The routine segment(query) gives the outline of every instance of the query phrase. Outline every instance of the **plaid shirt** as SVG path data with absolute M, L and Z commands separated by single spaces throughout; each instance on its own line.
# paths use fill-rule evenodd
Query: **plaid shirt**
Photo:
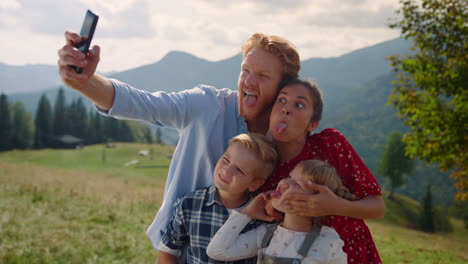
M 228 211 L 222 204 L 218 197 L 216 187 L 211 186 L 188 194 L 183 197 L 178 199 L 174 205 L 175 211 L 171 218 L 167 227 L 162 233 L 162 239 L 160 245 L 161 250 L 174 255 L 179 255 L 183 248 L 187 246 L 187 251 L 185 263 L 203 264 L 204 263 L 256 263 L 256 257 L 232 262 L 217 261 L 210 258 L 206 255 L 206 250 L 211 239 L 227 219 L 229 215 Z M 256 225 L 256 221 L 253 221 L 244 228 L 244 231 L 252 229 Z

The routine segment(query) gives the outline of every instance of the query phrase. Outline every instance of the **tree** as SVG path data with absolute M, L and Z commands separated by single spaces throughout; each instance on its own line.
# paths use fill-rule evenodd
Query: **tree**
M 413 158 L 417 157 L 429 163 L 436 162 L 443 171 L 451 169 L 455 172 L 451 175 L 455 180 L 455 186 L 459 190 L 455 198 L 463 200 L 468 199 L 468 69 L 468 8 L 466 1 L 454 0 L 401 0 L 402 8 L 396 12 L 402 15 L 402 19 L 391 24 L 390 28 L 400 28 L 404 38 L 413 40 L 413 47 L 414 53 L 405 57 L 395 56 L 390 56 L 392 66 L 398 74 L 394 83 L 394 88 L 389 98 L 389 102 L 398 110 L 399 116 L 411 130 L 404 136 L 404 140 L 408 145 L 406 151 Z
M 63 88 L 60 88 L 57 94 L 57 96 L 55 100 L 54 108 L 53 121 L 53 132 L 54 136 L 60 136 L 66 134 L 66 113 L 67 109 L 66 104 L 66 100 Z
M 434 210 L 432 202 L 432 198 L 431 185 L 426 186 L 426 192 L 424 197 L 423 200 L 423 206 L 421 214 L 421 229 L 425 232 L 435 232 L 434 221 Z
M 405 148 L 406 144 L 402 141 L 403 135 L 399 132 L 395 131 L 390 135 L 387 143 L 384 149 L 383 156 L 378 168 L 379 173 L 389 178 L 391 185 L 391 190 L 389 195 L 389 199 L 393 200 L 393 194 L 395 189 L 403 184 L 403 176 L 408 174 L 412 172 L 413 168 L 413 160 L 405 155 Z
M 153 143 L 153 137 L 152 132 L 150 128 L 146 128 L 146 130 L 144 132 L 144 136 L 146 143 L 151 144 Z
M 14 132 L 11 137 L 11 141 L 14 148 L 25 149 L 30 148 L 33 144 L 33 131 L 34 127 L 32 119 L 31 114 L 27 112 L 24 106 L 21 102 L 16 102 L 11 105 L 12 119 L 12 129 Z
M 66 116 L 66 127 L 65 129 L 66 133 L 77 137 L 82 139 L 86 138 L 88 123 L 88 117 L 87 113 L 86 108 L 81 97 L 71 102 L 71 106 L 67 107 Z
M 157 126 L 155 134 L 155 138 L 156 144 L 162 144 L 162 136 L 161 129 L 162 128 L 158 127 Z
M 34 147 L 37 149 L 48 147 L 49 145 L 52 134 L 52 126 L 51 113 L 52 115 L 51 105 L 45 94 L 42 94 L 39 103 L 38 108 L 36 112 L 35 122 L 35 126 Z
M 11 125 L 11 115 L 10 113 L 8 99 L 6 95 L 2 93 L 0 96 L 0 151 L 3 151 L 11 149 L 11 137 L 13 133 L 13 131 Z

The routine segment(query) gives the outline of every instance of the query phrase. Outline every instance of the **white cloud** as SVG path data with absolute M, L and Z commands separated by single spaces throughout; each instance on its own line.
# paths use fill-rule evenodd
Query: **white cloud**
M 220 60 L 237 54 L 243 42 L 254 32 L 262 32 L 282 36 L 288 39 L 296 45 L 302 58 L 337 56 L 347 52 L 399 36 L 399 32 L 387 27 L 387 17 L 393 15 L 393 10 L 398 9 L 398 0 L 313 0 L 300 0 L 296 1 L 280 0 L 190 0 L 178 1 L 156 0 L 45 0 L 39 1 L 11 0 L 0 0 L 0 38 L 16 40 L 7 42 L 0 42 L 0 49 L 12 51 L 0 53 L 0 62 L 13 64 L 40 63 L 55 64 L 57 60 L 57 50 L 64 45 L 63 32 L 69 29 L 79 32 L 86 10 L 90 9 L 100 16 L 93 44 L 101 45 L 102 53 L 99 71 L 123 70 L 154 62 L 172 50 L 181 50 L 209 60 Z
M 0 2 L 0 10 L 17 9 L 21 7 L 21 6 L 17 0 L 2 0 L 4 1 Z

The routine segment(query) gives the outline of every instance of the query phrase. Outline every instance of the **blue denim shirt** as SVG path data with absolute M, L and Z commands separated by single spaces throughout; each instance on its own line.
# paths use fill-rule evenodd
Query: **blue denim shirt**
M 238 93 L 227 88 L 219 89 L 204 85 L 200 85 L 192 89 L 174 93 L 158 92 L 152 93 L 134 88 L 117 80 L 111 80 L 115 90 L 115 97 L 113 107 L 107 112 L 97 109 L 100 113 L 122 119 L 142 120 L 154 125 L 176 129 L 179 134 L 179 141 L 172 158 L 166 183 L 163 202 L 153 222 L 146 232 L 156 250 L 161 238 L 160 231 L 164 229 L 172 215 L 172 207 L 177 199 L 189 192 L 202 188 L 214 185 L 212 175 L 217 161 L 224 152 L 230 139 L 236 135 L 248 132 L 246 122 L 240 115 L 238 108 Z

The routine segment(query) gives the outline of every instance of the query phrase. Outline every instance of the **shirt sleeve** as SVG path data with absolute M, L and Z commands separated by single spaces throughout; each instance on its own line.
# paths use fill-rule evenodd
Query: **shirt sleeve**
M 303 263 L 312 264 L 347 264 L 347 256 L 342 248 L 344 244 L 343 240 L 341 240 L 337 232 L 333 229 L 327 226 L 323 226 L 321 232 L 310 249 L 308 254 L 306 258 L 304 258 Z
M 319 142 L 321 142 L 321 148 L 322 154 L 328 163 L 335 167 L 342 180 L 343 184 L 354 194 L 359 198 L 381 195 L 381 189 L 376 179 L 361 159 L 355 150 L 346 138 L 337 129 L 325 129 Z
M 206 113 L 207 106 L 211 105 L 215 108 L 217 97 L 216 88 L 205 86 L 198 86 L 192 89 L 171 93 L 160 91 L 152 93 L 142 90 L 137 89 L 127 84 L 114 79 L 110 79 L 115 89 L 115 96 L 113 105 L 109 111 L 105 111 L 96 107 L 99 113 L 121 119 L 141 120 L 158 126 L 172 128 L 180 130 L 187 126 L 192 119 L 196 118 L 202 113 Z M 208 94 L 212 96 L 206 96 Z
M 259 226 L 247 232 L 240 234 L 243 229 L 251 220 L 249 216 L 233 210 L 228 219 L 218 231 L 212 239 L 207 249 L 207 255 L 213 259 L 223 261 L 231 261 L 253 257 L 257 255 L 260 242 L 266 232 L 266 226 L 264 225 Z
M 189 242 L 189 236 L 186 231 L 185 226 L 182 204 L 181 199 L 178 199 L 174 205 L 175 211 L 168 224 L 165 230 L 162 231 L 161 241 L 159 245 L 160 250 L 176 256 L 179 256 L 183 247 Z

